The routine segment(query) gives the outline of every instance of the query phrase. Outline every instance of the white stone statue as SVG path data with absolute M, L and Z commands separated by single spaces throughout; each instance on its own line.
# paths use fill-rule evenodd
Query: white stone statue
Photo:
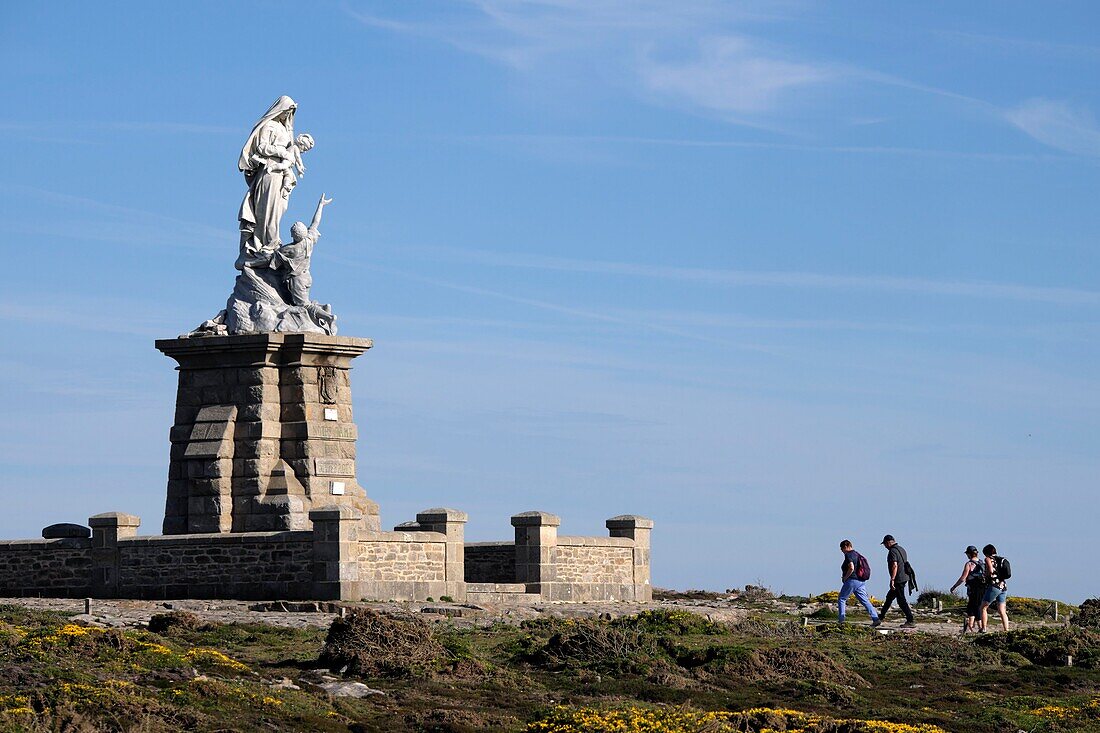
M 237 266 L 239 270 L 249 258 L 259 256 L 280 244 L 279 226 L 283 215 L 287 209 L 290 194 L 297 182 L 295 170 L 301 175 L 306 171 L 300 154 L 314 147 L 313 137 L 305 133 L 294 139 L 293 120 L 297 105 L 290 97 L 284 95 L 275 101 L 255 125 L 244 145 L 238 163 L 238 169 L 243 172 L 249 188 L 243 199 L 238 216 L 241 234 L 241 251 Z
M 313 248 L 320 235 L 318 228 L 324 206 L 332 201 L 322 195 L 310 227 L 298 221 L 291 228 L 292 242 L 284 245 L 280 236 L 280 224 L 299 176 L 306 172 L 301 155 L 314 147 L 314 139 L 306 133 L 294 137 L 293 122 L 297 104 L 285 94 L 274 102 L 253 128 L 242 149 L 238 164 L 248 186 L 239 210 L 240 244 L 235 267 L 240 271 L 225 310 L 193 331 L 190 336 L 275 332 L 295 332 L 336 333 L 335 317 L 330 307 L 310 300 L 311 275 L 309 269 Z

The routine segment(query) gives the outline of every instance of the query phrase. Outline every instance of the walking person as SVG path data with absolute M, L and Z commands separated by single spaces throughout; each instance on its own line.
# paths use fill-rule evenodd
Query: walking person
M 1006 580 L 1011 577 L 1011 567 L 1007 559 L 998 555 L 995 545 L 988 544 L 983 548 L 985 577 L 985 584 L 984 595 L 980 610 L 980 626 L 979 631 L 986 632 L 988 623 L 988 610 L 990 606 L 995 604 L 1001 620 L 1003 630 L 1007 632 L 1009 628 L 1009 623 L 1006 606 L 1007 594 L 1007 585 Z
M 966 616 L 962 630 L 964 634 L 968 631 L 973 632 L 979 629 L 981 606 L 984 599 L 985 589 L 985 567 L 984 562 L 978 559 L 979 553 L 975 546 L 971 545 L 966 548 L 965 552 L 967 559 L 959 579 L 950 587 L 951 594 L 961 585 L 965 585 L 967 595 Z
M 838 613 L 839 623 L 843 624 L 846 620 L 846 607 L 847 599 L 853 595 L 863 605 L 870 617 L 872 628 L 880 625 L 881 621 L 869 598 L 865 586 L 870 577 L 870 567 L 866 558 L 854 550 L 851 540 L 844 539 L 839 545 L 844 557 L 842 564 L 842 584 L 838 597 Z
M 891 605 L 895 600 L 906 619 L 901 628 L 916 628 L 915 620 L 907 599 L 907 585 L 911 580 L 910 575 L 911 569 L 908 562 L 906 551 L 896 541 L 892 535 L 887 534 L 880 543 L 887 548 L 887 562 L 890 579 L 889 588 L 880 613 L 880 620 L 884 622 Z

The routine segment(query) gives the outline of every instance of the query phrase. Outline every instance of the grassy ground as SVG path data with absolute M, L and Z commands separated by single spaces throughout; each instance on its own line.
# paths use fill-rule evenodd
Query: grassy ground
M 294 630 L 256 625 L 209 625 L 182 614 L 153 623 L 154 631 L 106 631 L 69 624 L 62 615 L 0 606 L 0 730 L 117 731 L 440 731 L 653 732 L 798 730 L 817 733 L 900 732 L 1100 731 L 1100 634 L 1078 627 L 1037 629 L 965 639 L 923 633 L 881 635 L 855 624 L 804 629 L 800 622 L 761 615 L 731 627 L 682 611 L 650 611 L 616 620 L 552 619 L 479 629 L 457 629 L 367 612 L 336 624 L 326 647 L 325 630 Z M 332 697 L 318 686 L 338 675 L 323 678 L 322 652 L 326 665 L 385 693 L 361 699 Z M 279 689 L 283 677 L 301 689 Z M 893 721 L 877 727 L 866 720 Z

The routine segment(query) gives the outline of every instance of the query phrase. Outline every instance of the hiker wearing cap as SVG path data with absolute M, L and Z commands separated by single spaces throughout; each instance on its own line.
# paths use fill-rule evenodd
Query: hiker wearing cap
M 906 618 L 906 622 L 900 628 L 916 628 L 915 620 L 907 599 L 907 585 L 910 581 L 910 568 L 905 550 L 896 541 L 892 535 L 887 534 L 880 543 L 887 548 L 887 562 L 890 579 L 889 590 L 884 601 L 879 620 L 884 621 L 892 603 L 895 599 Z
M 1011 576 L 1011 569 L 1007 560 L 997 555 L 997 551 L 994 545 L 988 543 L 982 550 L 984 557 L 985 581 L 984 595 L 980 610 L 980 631 L 986 631 L 988 622 L 988 610 L 991 605 L 996 605 L 1002 624 L 1003 630 L 1007 632 L 1009 628 L 1009 624 L 1006 605 L 1007 595 L 1007 578 Z
M 865 588 L 866 581 L 870 578 L 870 567 L 866 558 L 854 550 L 853 544 L 845 538 L 840 544 L 840 549 L 845 557 L 842 563 L 842 584 L 838 597 L 838 613 L 839 623 L 843 624 L 846 620 L 846 601 L 852 594 L 863 605 L 871 619 L 873 628 L 879 626 L 881 622 L 877 613 L 872 604 Z
M 978 551 L 975 546 L 971 545 L 966 548 L 965 552 L 967 559 L 959 579 L 951 587 L 950 592 L 954 592 L 960 585 L 965 585 L 967 594 L 966 619 L 962 628 L 963 633 L 977 631 L 980 618 L 981 606 L 985 592 L 985 572 L 984 563 L 978 560 Z

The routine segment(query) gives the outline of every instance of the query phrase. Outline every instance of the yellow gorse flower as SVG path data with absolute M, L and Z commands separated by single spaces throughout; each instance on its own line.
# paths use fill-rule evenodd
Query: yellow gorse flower
M 543 720 L 531 723 L 528 728 L 529 733 L 695 733 L 702 729 L 715 733 L 730 733 L 747 731 L 751 733 L 804 733 L 821 724 L 829 723 L 846 725 L 855 733 L 947 733 L 938 727 L 926 724 L 905 724 L 882 721 L 849 719 L 837 720 L 789 709 L 755 708 L 735 712 L 717 711 L 704 712 L 679 709 L 630 707 L 623 709 L 604 710 L 593 708 L 559 708 Z
M 237 671 L 249 671 L 248 667 L 242 663 L 214 649 L 200 648 L 193 648 L 188 651 L 185 656 L 194 662 L 201 663 L 205 663 L 230 669 Z

